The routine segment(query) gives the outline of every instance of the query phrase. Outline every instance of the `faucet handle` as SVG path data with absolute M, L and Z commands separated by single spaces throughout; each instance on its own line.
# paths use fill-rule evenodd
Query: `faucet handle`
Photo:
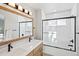
M 11 46 L 11 42 L 9 45 L 8 43 L 8 51 L 9 53 L 12 47 L 13 49 L 13 46 Z
M 30 36 L 29 38 L 29 42 L 32 40 Z
M 67 46 L 73 47 L 73 45 L 69 45 Z
M 12 48 L 13 48 L 13 46 L 9 46 Z

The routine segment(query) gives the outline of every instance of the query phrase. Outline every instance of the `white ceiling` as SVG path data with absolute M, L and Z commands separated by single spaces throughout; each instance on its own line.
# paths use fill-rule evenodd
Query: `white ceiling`
M 21 5 L 25 8 L 29 7 L 36 10 L 41 9 L 46 13 L 54 12 L 64 10 L 71 9 L 73 7 L 74 3 L 22 3 Z

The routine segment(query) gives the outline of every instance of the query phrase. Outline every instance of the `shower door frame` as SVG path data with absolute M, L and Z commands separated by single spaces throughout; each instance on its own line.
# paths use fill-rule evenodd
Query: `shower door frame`
M 55 20 L 68 19 L 74 19 L 74 40 L 73 38 L 74 42 L 74 50 L 72 50 L 64 48 L 53 46 L 45 44 L 43 45 L 56 48 L 65 50 L 69 51 L 76 52 L 76 16 L 70 16 L 68 17 L 63 17 L 59 18 L 47 19 L 42 20 L 42 41 L 43 39 L 43 22 L 46 21 Z

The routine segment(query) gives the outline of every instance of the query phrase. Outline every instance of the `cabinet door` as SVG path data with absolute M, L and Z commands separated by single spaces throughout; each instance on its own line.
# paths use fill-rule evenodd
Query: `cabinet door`
M 33 51 L 32 51 L 26 56 L 43 56 L 43 43 L 40 44 L 40 45 L 36 47 Z
M 43 55 L 42 50 L 43 52 L 43 48 L 42 44 L 40 45 L 34 49 L 34 56 L 42 56 Z
M 26 56 L 33 56 L 33 52 L 34 54 L 33 50 L 32 52 L 31 52 Z

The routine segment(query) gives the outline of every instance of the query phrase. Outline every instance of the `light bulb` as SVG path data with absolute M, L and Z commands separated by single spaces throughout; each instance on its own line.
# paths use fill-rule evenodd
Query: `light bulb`
M 28 13 L 28 11 L 29 10 L 25 9 L 25 13 Z
M 18 10 L 22 11 L 23 9 L 19 4 L 18 6 Z
M 30 10 L 29 15 L 32 15 L 32 12 Z
M 9 6 L 14 7 L 15 7 L 15 3 L 8 3 Z

